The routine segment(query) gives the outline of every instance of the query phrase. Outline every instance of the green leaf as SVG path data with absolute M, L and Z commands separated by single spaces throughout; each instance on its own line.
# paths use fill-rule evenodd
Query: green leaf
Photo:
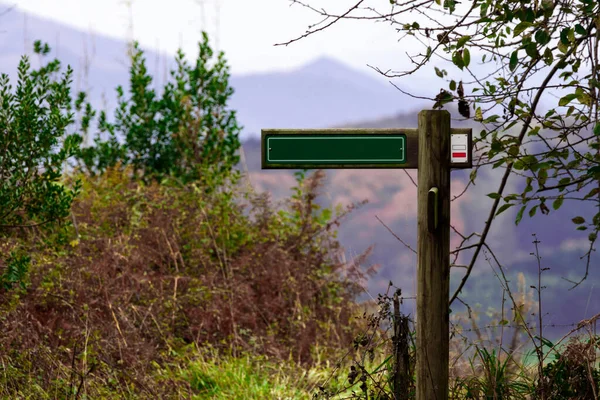
M 519 122 L 519 121 L 515 119 L 516 120 L 511 121 L 504 129 L 506 131 L 507 131 Z
M 515 203 L 509 203 L 501 206 L 496 213 L 495 216 L 497 216 L 508 209 L 509 208 L 515 205 L 513 204 Z
M 600 123 L 599 123 L 595 125 L 593 129 L 593 132 L 595 136 L 599 136 L 600 134 Z
M 469 49 L 465 47 L 463 50 L 463 58 L 464 66 L 467 67 L 469 66 L 470 62 L 470 54 Z
M 584 199 L 587 199 L 592 197 L 598 195 L 599 192 L 600 194 L 600 188 L 596 187 L 589 192 L 589 193 L 584 196 Z
M 575 25 L 575 32 L 580 35 L 583 36 L 585 36 L 587 33 L 586 29 L 580 24 L 579 23 Z
M 551 38 L 550 35 L 546 29 L 540 29 L 538 30 L 537 30 L 534 36 L 535 40 L 536 41 L 538 45 L 543 46 L 549 43 Z
M 530 56 L 532 58 L 537 58 L 539 55 L 537 48 L 537 46 L 532 42 L 525 46 L 525 48 L 526 54 Z
M 524 210 L 526 209 L 526 206 L 522 206 L 518 212 L 515 220 L 515 224 L 518 225 L 520 222 L 522 218 Z
M 524 22 L 520 22 L 514 29 L 513 33 L 513 37 L 520 35 L 524 30 L 532 26 L 533 25 L 531 22 L 523 21 Z
M 565 44 L 561 41 L 559 41 L 557 47 L 563 54 L 567 53 L 568 49 L 568 45 Z
M 577 100 L 582 104 L 588 106 L 590 106 L 592 101 L 591 96 L 582 88 L 581 87 L 577 87 L 575 91 L 576 97 L 577 95 Z
M 533 190 L 533 188 L 532 184 L 533 178 L 529 176 L 526 181 L 527 182 L 526 187 L 523 193 L 527 193 Z
M 487 196 L 493 199 L 499 199 L 501 197 L 500 194 L 493 192 L 488 194 L 487 195 Z
M 458 39 L 457 44 L 457 48 L 463 47 L 465 44 L 466 43 L 470 40 L 471 36 L 467 35 L 465 35 Z
M 443 6 L 444 8 L 448 8 L 450 14 L 452 14 L 455 10 L 456 4 L 456 0 L 444 0 Z
M 441 78 L 445 77 L 444 76 L 443 72 L 438 67 L 434 67 L 436 75 Z
M 534 136 L 538 134 L 541 128 L 540 126 L 535 126 L 528 132 L 528 136 Z
M 518 50 L 515 50 L 511 55 L 509 62 L 509 69 L 511 72 L 515 70 L 517 66 L 518 62 Z
M 572 222 L 575 224 L 581 224 L 585 223 L 585 219 L 583 217 L 579 216 L 572 218 Z
M 497 120 L 501 117 L 498 115 L 493 115 L 491 116 L 490 116 L 483 121 L 485 123 L 492 123 L 497 122 Z
M 559 191 L 563 191 L 568 184 L 570 183 L 571 179 L 572 178 L 566 177 L 561 179 L 560 179 L 558 183 L 558 184 L 562 186 L 559 189 Z
M 568 39 L 570 28 L 568 27 L 566 27 L 562 29 L 560 33 L 560 42 L 566 45 L 569 44 L 569 37 Z
M 560 195 L 559 197 L 554 200 L 553 205 L 552 205 L 554 210 L 557 210 L 562 206 L 563 202 L 563 195 Z
M 535 215 L 538 207 L 538 205 L 536 205 L 532 207 L 529 211 L 529 216 L 532 217 Z
M 462 70 L 464 67 L 464 60 L 461 53 L 463 52 L 461 51 L 455 51 L 452 56 L 452 60 L 454 65 L 458 67 L 458 68 Z
M 543 55 L 544 60 L 545 64 L 549 66 L 550 65 L 553 63 L 554 59 L 554 57 L 552 51 L 548 48 L 546 48 Z
M 455 91 L 457 86 L 456 81 L 452 80 L 451 80 L 449 84 L 449 88 L 451 91 Z
M 523 157 L 522 156 L 521 161 L 529 168 L 530 168 L 535 165 L 537 165 L 538 162 L 536 157 L 532 155 L 527 155 Z
M 503 164 L 504 164 L 506 160 L 505 159 L 502 159 L 498 160 L 498 161 L 494 163 L 492 168 L 495 169 L 499 167 Z
M 540 170 L 538 174 L 538 182 L 540 185 L 544 185 L 546 183 L 548 176 L 547 169 L 540 169 Z
M 600 175 L 600 166 L 594 166 L 590 168 L 589 167 L 587 174 L 591 176 L 596 177 L 599 173 Z
M 520 160 L 516 160 L 513 165 L 513 169 L 518 170 L 523 170 L 524 168 L 524 163 Z
M 579 96 L 575 93 L 571 93 L 562 97 L 559 101 L 559 106 L 565 106 L 574 99 L 575 99 Z

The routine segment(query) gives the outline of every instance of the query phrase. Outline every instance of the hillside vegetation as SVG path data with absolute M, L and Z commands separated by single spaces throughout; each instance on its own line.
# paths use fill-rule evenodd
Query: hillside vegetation
M 9 397 L 30 387 L 63 393 L 85 383 L 85 393 L 92 397 L 113 391 L 115 395 L 128 392 L 150 395 L 187 392 L 190 381 L 180 387 L 175 372 L 164 377 L 169 384 L 157 382 L 166 367 L 186 369 L 198 346 L 236 354 L 247 351 L 307 365 L 315 361 L 317 346 L 338 349 L 352 342 L 355 284 L 344 276 L 341 264 L 332 261 L 336 245 L 332 242 L 330 228 L 310 216 L 311 192 L 304 194 L 286 211 L 275 213 L 265 196 L 249 196 L 248 214 L 225 193 L 206 195 L 196 186 L 186 187 L 154 183 L 146 185 L 132 180 L 129 171 L 109 170 L 99 178 L 75 176 L 83 181 L 81 193 L 73 206 L 72 223 L 49 231 L 35 230 L 15 233 L 8 238 L 5 248 L 20 246 L 31 256 L 32 265 L 23 288 L 2 291 L 2 329 L 0 351 L 4 365 L 11 365 L 11 373 L 2 377 L 3 394 Z

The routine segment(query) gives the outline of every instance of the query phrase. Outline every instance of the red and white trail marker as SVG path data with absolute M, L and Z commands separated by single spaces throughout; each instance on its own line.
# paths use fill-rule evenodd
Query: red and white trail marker
M 468 135 L 464 134 L 451 134 L 451 164 L 460 163 L 468 163 L 470 164 L 468 146 Z

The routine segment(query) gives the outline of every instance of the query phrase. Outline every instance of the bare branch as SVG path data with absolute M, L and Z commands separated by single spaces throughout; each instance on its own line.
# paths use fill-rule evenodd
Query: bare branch
M 378 216 L 376 216 L 376 218 L 392 235 L 406 247 L 414 253 L 417 254 L 416 250 L 415 250 L 409 245 L 396 235 Z
M 286 42 L 280 43 L 275 44 L 274 46 L 287 46 L 290 44 L 309 36 L 310 35 L 323 30 L 331 26 L 340 20 L 344 18 L 361 5 L 365 0 L 359 0 L 359 2 L 349 9 L 343 14 L 334 18 L 331 22 L 325 25 L 315 29 L 311 30 L 307 30 L 307 32 L 300 36 L 294 39 L 292 39 Z M 295 0 L 292 0 L 293 3 L 301 3 Z

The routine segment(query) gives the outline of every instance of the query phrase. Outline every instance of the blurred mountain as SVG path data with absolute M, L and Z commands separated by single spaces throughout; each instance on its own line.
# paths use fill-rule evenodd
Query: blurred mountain
M 300 68 L 287 72 L 279 72 L 238 76 L 233 76 L 231 82 L 236 91 L 231 102 L 232 108 L 238 110 L 239 119 L 244 126 L 245 132 L 258 136 L 261 128 L 311 128 L 350 123 L 381 117 L 397 112 L 401 107 L 402 94 L 374 72 L 372 77 L 352 69 L 342 63 L 330 58 L 321 58 Z
M 259 134 L 261 129 L 266 127 L 279 128 L 293 127 L 304 128 L 341 124 L 382 117 L 396 112 L 402 108 L 404 96 L 375 71 L 368 75 L 358 71 L 332 58 L 320 58 L 295 70 L 232 76 L 230 82 L 235 91 L 230 101 L 230 107 L 237 110 L 238 121 L 243 127 L 242 137 Z M 38 39 L 48 43 L 52 50 L 50 56 L 59 58 L 64 66 L 71 65 L 74 70 L 74 88 L 87 92 L 93 105 L 110 111 L 116 103 L 115 89 L 119 84 L 126 88 L 129 80 L 126 43 L 91 32 L 83 32 L 50 20 L 31 15 L 16 8 L 9 11 L 0 18 L 0 47 L 0 70 L 14 78 L 19 60 L 23 54 L 31 55 L 34 41 Z M 160 89 L 167 80 L 174 63 L 175 56 L 144 47 L 148 70 L 154 78 L 155 88 Z M 36 56 L 31 61 L 34 66 L 40 64 Z M 188 54 L 190 60 L 197 54 Z M 8 6 L 0 7 L 0 11 Z

